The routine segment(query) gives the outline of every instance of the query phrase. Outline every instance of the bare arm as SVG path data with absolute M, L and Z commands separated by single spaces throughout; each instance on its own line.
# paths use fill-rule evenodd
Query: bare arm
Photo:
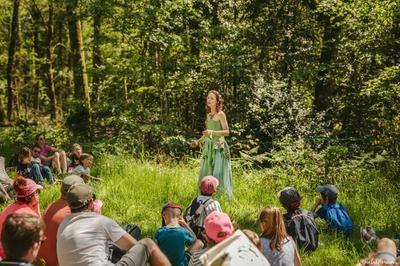
M 295 252 L 294 265 L 296 266 L 300 266 L 302 265 L 300 256 L 297 248 L 295 244 Z
M 315 211 L 320 204 L 321 206 L 322 201 L 322 198 L 318 196 L 318 197 L 315 198 L 313 206 L 311 207 L 310 211 L 315 213 Z
M 121 250 L 126 251 L 127 251 L 137 243 L 137 239 L 136 241 L 130 234 L 126 233 L 119 239 L 115 243 Z

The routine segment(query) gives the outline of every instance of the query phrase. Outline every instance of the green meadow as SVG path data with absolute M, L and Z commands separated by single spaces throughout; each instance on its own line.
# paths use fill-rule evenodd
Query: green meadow
M 113 218 L 120 224 L 133 223 L 137 224 L 142 228 L 144 237 L 152 237 L 156 229 L 161 225 L 160 214 L 161 205 L 168 201 L 174 201 L 186 207 L 197 193 L 197 174 L 199 167 L 199 161 L 194 159 L 183 163 L 170 162 L 160 163 L 153 160 L 139 160 L 124 156 L 107 155 L 96 159 L 93 172 L 104 179 L 101 183 L 92 183 L 96 190 L 96 196 L 104 202 L 103 214 Z M 360 226 L 373 225 L 379 236 L 393 237 L 400 227 L 400 214 L 398 206 L 398 189 L 395 183 L 386 178 L 381 172 L 369 169 L 350 167 L 336 169 L 334 179 L 324 181 L 333 181 L 340 190 L 339 201 L 343 203 L 348 210 L 354 224 L 354 229 L 350 239 L 329 231 L 323 221 L 318 221 L 320 232 L 320 246 L 315 252 L 308 254 L 301 252 L 301 257 L 304 265 L 354 265 L 374 248 L 361 243 L 359 231 Z M 217 196 L 224 211 L 229 214 L 241 229 L 248 228 L 259 233 L 257 221 L 259 211 L 263 206 L 270 205 L 280 206 L 276 193 L 285 186 L 295 186 L 301 193 L 303 197 L 302 206 L 309 209 L 314 199 L 318 194 L 315 190 L 316 185 L 325 182 L 315 178 L 312 172 L 302 170 L 296 171 L 292 169 L 283 167 L 275 167 L 259 170 L 242 167 L 239 161 L 233 161 L 234 197 L 231 201 L 221 195 Z M 59 197 L 59 185 L 45 188 L 41 195 L 41 205 L 43 209 L 51 202 Z

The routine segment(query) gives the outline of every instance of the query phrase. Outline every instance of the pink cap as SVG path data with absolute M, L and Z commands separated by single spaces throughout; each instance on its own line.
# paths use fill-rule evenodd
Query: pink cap
M 15 179 L 19 181 L 14 181 L 13 187 L 17 193 L 17 198 L 24 198 L 29 196 L 39 189 L 40 189 L 44 188 L 42 186 L 37 184 L 32 180 L 28 178 L 18 177 Z
M 217 190 L 219 183 L 218 179 L 217 179 L 213 176 L 207 176 L 203 177 L 200 183 L 200 190 L 202 194 L 210 195 L 214 194 Z
M 233 234 L 234 230 L 232 223 L 228 215 L 226 214 L 215 211 L 213 212 L 207 216 L 204 222 L 205 231 L 208 238 L 212 240 L 216 243 L 218 243 L 229 237 Z

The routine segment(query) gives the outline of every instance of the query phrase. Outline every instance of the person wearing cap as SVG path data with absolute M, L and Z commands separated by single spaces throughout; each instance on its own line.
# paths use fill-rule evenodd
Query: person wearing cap
M 157 230 L 154 238 L 159 247 L 166 255 L 173 266 L 184 266 L 188 265 L 189 259 L 193 252 L 203 247 L 202 242 L 196 239 L 196 236 L 182 217 L 182 210 L 179 204 L 169 202 L 163 206 L 161 213 L 162 215 L 162 227 Z M 187 251 L 185 253 L 185 247 L 188 247 Z
M 213 195 L 216 193 L 219 183 L 218 179 L 212 176 L 205 176 L 201 181 L 199 185 L 200 195 L 193 199 L 190 205 L 185 211 L 184 217 L 186 222 L 187 222 L 195 234 L 197 238 L 205 242 L 203 237 L 204 225 L 204 221 L 194 221 L 200 217 L 205 217 L 211 213 L 215 211 L 222 212 L 220 204 L 217 200 L 213 199 Z M 200 207 L 203 207 L 202 211 L 206 212 L 202 215 L 196 215 Z
M 234 231 L 235 231 L 233 225 L 229 216 L 225 213 L 214 211 L 206 217 L 204 223 L 206 240 L 207 244 L 205 248 L 198 251 L 194 253 L 190 261 L 189 266 L 199 266 L 203 265 L 200 260 L 200 256 L 207 252 L 211 248 L 226 239 L 233 235 Z
M 301 208 L 301 196 L 299 192 L 293 187 L 287 187 L 279 191 L 277 195 L 283 207 L 286 209 L 287 213 L 283 214 L 285 225 L 286 230 L 288 235 L 291 236 L 298 246 L 300 248 L 302 248 L 307 251 L 314 251 L 318 247 L 319 235 L 318 229 L 315 220 L 314 213 Z
M 10 214 L 17 213 L 24 213 L 31 214 L 40 218 L 39 197 L 38 190 L 42 189 L 43 187 L 37 184 L 32 180 L 21 176 L 17 176 L 13 183 L 13 187 L 16 192 L 16 201 L 12 204 L 5 208 L 0 215 L 0 238 L 3 224 L 6 219 Z M 4 250 L 0 244 L 0 257 L 3 258 L 4 256 Z
M 43 215 L 43 220 L 46 226 L 44 233 L 44 235 L 47 239 L 41 246 L 39 251 L 38 258 L 43 259 L 48 266 L 58 266 L 58 261 L 56 249 L 57 238 L 57 231 L 59 226 L 65 217 L 71 214 L 70 208 L 66 199 L 66 195 L 69 189 L 72 185 L 77 184 L 84 183 L 83 179 L 79 176 L 75 175 L 69 175 L 62 180 L 61 189 L 61 197 L 57 200 L 49 205 Z
M 4 260 L 0 261 L 0 265 L 8 265 L 31 266 L 33 261 L 35 261 L 38 251 L 45 238 L 43 234 L 44 225 L 40 219 L 35 215 L 24 213 L 13 213 L 8 216 L 3 225 L 1 236 L 1 242 L 5 252 L 5 256 Z
M 143 265 L 148 262 L 152 265 L 170 265 L 169 261 L 152 240 L 148 239 L 136 240 L 124 230 L 113 220 L 94 211 L 94 192 L 92 188 L 86 184 L 82 183 L 71 185 L 66 195 L 66 199 L 71 210 L 71 214 L 65 217 L 63 221 L 59 226 L 57 233 L 57 251 L 58 261 L 60 266 L 78 265 L 122 265 L 126 266 L 131 265 Z M 110 242 L 115 244 L 122 250 L 126 252 L 119 261 L 114 264 L 108 260 L 108 245 Z
M 316 212 L 317 217 L 326 220 L 332 229 L 344 232 L 346 236 L 351 233 L 352 227 L 352 222 L 347 211 L 341 203 L 337 203 L 337 200 L 339 192 L 335 186 L 331 184 L 326 184 L 317 186 L 317 190 L 320 194 L 320 196 L 316 197 L 313 205 L 310 211 L 314 212 L 320 206 L 321 206 Z

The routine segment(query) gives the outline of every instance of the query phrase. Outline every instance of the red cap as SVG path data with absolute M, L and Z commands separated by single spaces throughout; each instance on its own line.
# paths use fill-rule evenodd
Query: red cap
M 229 237 L 233 234 L 234 230 L 232 223 L 228 215 L 224 213 L 216 212 L 218 211 L 213 211 L 212 213 L 207 216 L 204 222 L 205 231 L 208 238 L 212 240 L 216 243 L 218 243 Z
M 214 194 L 217 190 L 219 183 L 218 179 L 217 179 L 213 176 L 207 176 L 203 177 L 200 183 L 200 190 L 202 194 L 210 195 Z
M 13 186 L 15 191 L 17 192 L 17 198 L 24 198 L 29 196 L 38 190 L 43 188 L 42 186 L 37 184 L 32 180 L 28 178 L 25 178 L 21 176 L 18 176 L 14 182 Z

